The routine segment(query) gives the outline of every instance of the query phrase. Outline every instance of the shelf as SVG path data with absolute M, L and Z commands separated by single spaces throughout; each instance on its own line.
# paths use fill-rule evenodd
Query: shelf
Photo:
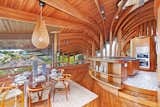
M 92 73 L 94 72 L 90 70 L 89 73 L 92 78 L 102 84 L 113 88 L 118 90 L 122 89 L 122 84 L 117 83 L 108 81 L 106 78 L 96 76 Z
M 115 78 L 121 78 L 121 75 L 115 74 L 111 73 L 113 74 L 109 73 L 111 74 L 107 74 L 103 72 L 99 72 L 100 73 L 103 75 L 108 76 Z M 92 69 L 90 70 L 94 71 L 96 74 L 96 70 Z M 97 73 L 98 73 L 98 72 L 97 72 Z

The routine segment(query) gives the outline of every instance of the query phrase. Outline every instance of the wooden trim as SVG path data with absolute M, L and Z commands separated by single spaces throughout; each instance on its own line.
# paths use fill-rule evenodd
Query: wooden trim
M 6 34 L 0 34 L 0 39 L 31 39 L 31 35 L 33 34 L 23 34 L 17 33 L 19 34 L 10 33 L 12 34 L 8 33 L 9 34 L 4 33 Z
M 124 84 L 124 89 L 136 92 L 149 95 L 153 96 L 157 96 L 157 91 L 155 91 L 144 89 L 131 86 Z
M 147 100 L 141 97 L 138 97 L 127 94 L 123 92 L 119 91 L 119 97 L 125 98 L 126 99 L 137 103 L 140 104 L 151 107 L 157 107 L 157 102 L 152 102 L 154 101 Z

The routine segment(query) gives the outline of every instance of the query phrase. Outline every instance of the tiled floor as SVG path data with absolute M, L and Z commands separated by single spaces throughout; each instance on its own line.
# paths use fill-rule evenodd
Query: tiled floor
M 125 84 L 136 87 L 144 89 L 153 90 L 154 91 L 158 90 L 158 81 L 157 74 L 158 76 L 157 72 L 152 72 L 138 71 L 138 72 L 135 76 L 129 77 L 128 77 L 126 81 L 122 82 Z

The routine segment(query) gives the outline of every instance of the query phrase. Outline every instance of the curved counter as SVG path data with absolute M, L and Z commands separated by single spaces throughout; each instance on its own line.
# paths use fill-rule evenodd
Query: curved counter
M 157 92 L 158 86 L 156 80 L 156 74 L 149 74 L 151 73 L 149 72 L 137 71 L 136 75 L 132 76 L 128 76 L 123 79 L 119 79 L 122 81 L 117 83 L 112 81 L 109 81 L 108 78 L 110 75 L 110 74 L 98 71 L 95 70 L 90 67 L 89 74 L 90 76 L 98 85 L 100 87 L 108 93 L 109 93 L 112 95 L 113 99 L 118 97 L 119 100 L 123 100 L 124 102 L 129 101 L 133 102 L 131 103 L 126 106 L 129 107 L 158 107 L 158 103 Z M 127 61 L 121 61 L 123 60 L 119 61 L 118 62 L 122 62 L 119 64 L 123 64 L 120 66 L 124 69 L 120 69 L 122 70 L 121 73 L 123 74 L 123 72 L 128 72 L 127 69 L 123 68 L 124 66 L 123 67 L 124 63 L 123 62 L 127 63 Z M 117 63 L 117 61 L 118 59 L 111 59 L 112 64 L 113 63 Z M 110 63 L 110 60 L 104 60 L 103 58 L 102 62 L 107 61 L 105 62 Z M 119 106 L 121 105 L 117 106 L 115 107 L 127 107 L 123 105 Z M 100 59 L 92 60 L 93 61 L 101 61 Z M 92 64 L 90 65 L 93 65 L 93 62 L 91 62 Z M 140 79 L 143 79 L 143 80 L 140 81 Z M 115 76 L 117 75 L 113 75 L 111 76 Z M 112 103 L 110 106 L 112 107 Z M 122 75 L 118 75 L 121 76 L 123 76 Z M 144 79 L 142 77 L 144 76 Z M 114 69 L 113 67 L 112 70 Z M 150 81 L 153 80 L 155 81 Z M 110 70 L 109 68 L 108 70 Z M 154 75 L 154 77 L 152 76 Z M 135 105 L 136 103 L 136 106 Z
M 91 77 L 92 78 L 96 81 L 99 86 L 108 92 L 114 95 L 120 97 L 118 98 L 123 98 L 134 102 L 137 103 L 137 106 L 134 107 L 137 107 L 139 103 L 140 104 L 144 105 L 148 107 L 158 107 L 157 104 L 158 104 L 157 99 L 157 91 L 143 89 L 136 87 L 131 86 L 123 84 L 124 85 L 120 86 L 119 85 L 108 82 L 105 81 L 107 80 L 101 79 L 99 78 L 94 75 L 93 74 L 91 70 L 90 69 L 89 73 Z M 128 105 L 127 107 L 129 107 Z M 121 87 L 123 88 L 120 88 Z

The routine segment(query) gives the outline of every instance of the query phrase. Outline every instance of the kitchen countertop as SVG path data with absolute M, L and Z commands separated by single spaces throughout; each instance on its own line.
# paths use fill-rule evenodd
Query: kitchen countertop
M 156 72 L 152 72 L 138 71 L 136 75 L 135 76 L 131 76 L 126 79 L 123 83 L 127 85 L 135 87 L 149 90 L 156 91 L 158 90 L 158 75 L 157 77 L 158 73 Z

